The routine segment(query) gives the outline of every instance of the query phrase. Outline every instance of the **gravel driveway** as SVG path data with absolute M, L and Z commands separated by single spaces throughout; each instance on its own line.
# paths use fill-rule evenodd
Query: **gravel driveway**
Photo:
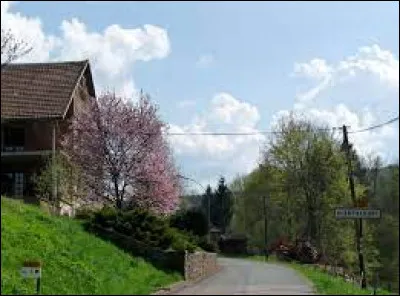
M 308 281 L 297 274 L 294 270 L 280 265 L 241 259 L 237 259 L 219 258 L 219 263 L 222 268 L 217 274 L 198 283 L 169 295 L 309 295 L 313 294 L 313 290 L 312 286 Z

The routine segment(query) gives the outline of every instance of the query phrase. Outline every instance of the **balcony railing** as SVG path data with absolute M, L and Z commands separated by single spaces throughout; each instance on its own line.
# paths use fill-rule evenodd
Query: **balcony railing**
M 20 152 L 24 151 L 24 147 L 22 146 L 4 146 L 1 151 L 4 152 Z

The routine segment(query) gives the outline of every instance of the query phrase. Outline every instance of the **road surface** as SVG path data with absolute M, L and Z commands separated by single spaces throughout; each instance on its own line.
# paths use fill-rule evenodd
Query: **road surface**
M 219 263 L 222 268 L 217 274 L 198 283 L 178 291 L 169 295 L 309 295 L 313 294 L 313 289 L 311 285 L 308 281 L 297 274 L 294 270 L 280 265 L 241 259 L 237 259 L 219 258 Z

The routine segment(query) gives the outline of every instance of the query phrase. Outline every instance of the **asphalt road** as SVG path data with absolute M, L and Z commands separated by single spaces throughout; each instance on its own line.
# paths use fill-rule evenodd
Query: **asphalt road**
M 241 259 L 234 259 L 220 258 L 219 262 L 222 267 L 221 271 L 210 277 L 198 283 L 176 292 L 171 295 L 310 295 L 314 293 L 311 285 L 308 281 L 297 274 L 294 270 L 280 265 Z

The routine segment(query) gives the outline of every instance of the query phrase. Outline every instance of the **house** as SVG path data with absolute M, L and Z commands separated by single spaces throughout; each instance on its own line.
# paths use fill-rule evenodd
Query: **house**
M 68 120 L 80 112 L 88 101 L 96 96 L 89 62 L 89 60 L 67 62 L 14 64 L 2 65 L 1 73 L 1 195 L 22 197 L 29 202 L 35 201 L 31 178 L 33 174 L 41 169 L 45 159 L 52 155 L 60 148 L 60 140 L 61 136 L 68 126 Z

